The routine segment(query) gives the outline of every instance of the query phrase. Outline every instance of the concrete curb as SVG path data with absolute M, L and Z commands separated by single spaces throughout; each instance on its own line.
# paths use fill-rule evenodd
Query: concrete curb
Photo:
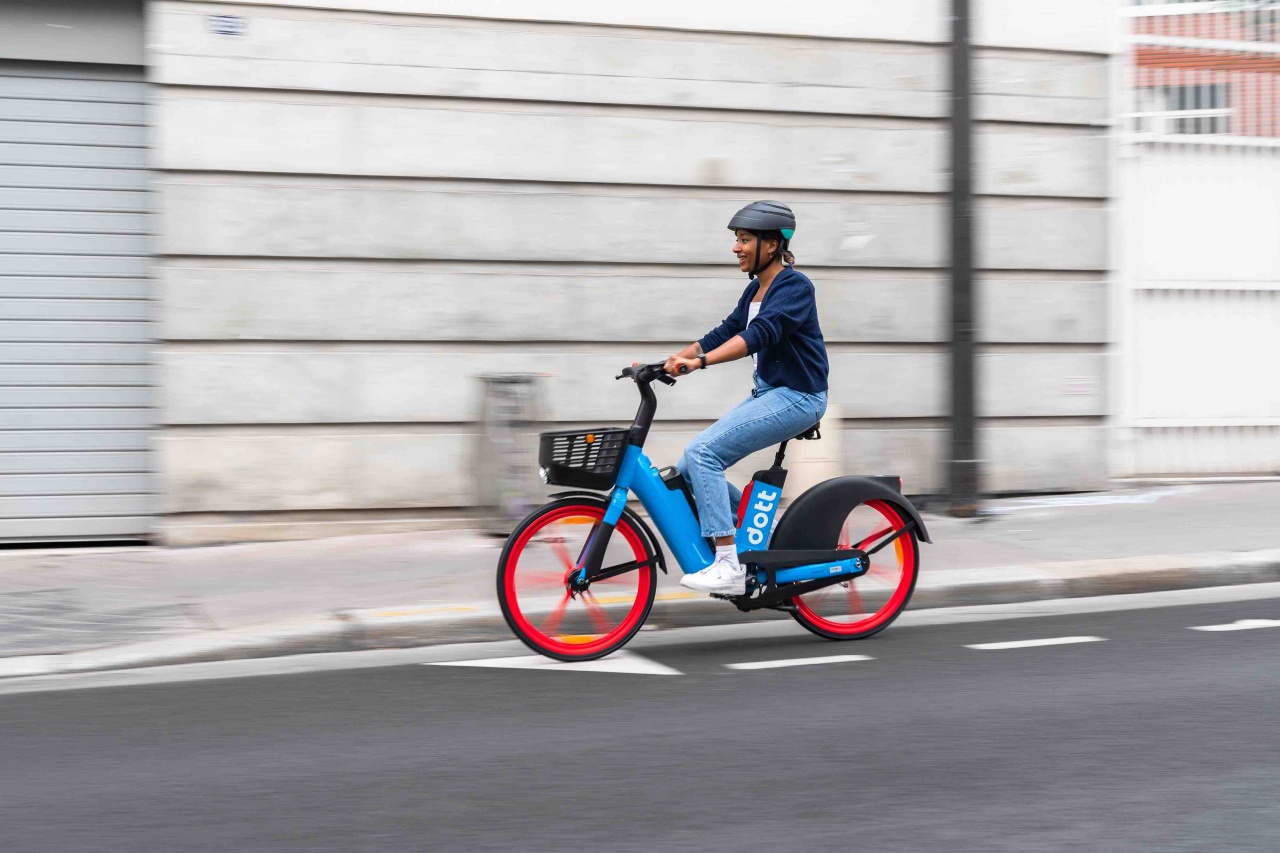
M 0 679 L 238 659 L 505 640 L 512 637 L 494 601 L 477 605 L 341 611 L 312 618 L 271 624 L 253 628 L 215 631 L 72 653 L 0 658 Z M 1280 548 L 1247 552 L 1214 552 L 1044 564 L 1022 567 L 951 571 L 922 577 L 913 595 L 911 609 L 1000 604 L 1280 581 Z M 744 614 L 721 602 L 680 592 L 661 593 L 646 626 L 651 629 L 717 625 L 789 618 L 773 611 Z

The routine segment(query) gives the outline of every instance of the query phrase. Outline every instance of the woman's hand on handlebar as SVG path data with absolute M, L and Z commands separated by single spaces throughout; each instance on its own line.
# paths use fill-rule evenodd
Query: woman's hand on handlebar
M 665 361 L 652 364 L 646 364 L 639 362 L 633 362 L 631 367 L 625 369 L 615 378 L 620 379 L 628 377 L 634 378 L 638 382 L 648 383 L 657 380 L 669 385 L 675 384 L 673 377 L 687 374 L 699 366 L 697 361 L 682 358 L 678 356 L 671 356 Z M 682 373 L 681 367 L 686 368 Z
M 661 366 L 664 373 L 673 376 L 677 376 L 686 374 L 700 367 L 700 364 L 697 359 L 686 359 L 676 355 L 668 357 L 665 362 L 652 366 L 656 367 Z M 633 361 L 631 365 L 632 368 L 639 368 L 647 365 L 641 362 Z M 686 370 L 680 372 L 680 365 L 686 365 Z
M 668 357 L 664 365 L 664 372 L 671 376 L 677 376 L 686 375 L 700 368 L 700 361 L 696 359 L 685 358 L 678 355 L 673 355 Z
M 627 377 L 639 378 L 647 374 L 649 378 L 644 381 L 652 381 L 653 378 L 663 372 L 665 368 L 665 362 L 659 362 L 651 364 L 635 361 L 633 361 L 630 367 L 625 369 L 617 378 L 620 379 Z

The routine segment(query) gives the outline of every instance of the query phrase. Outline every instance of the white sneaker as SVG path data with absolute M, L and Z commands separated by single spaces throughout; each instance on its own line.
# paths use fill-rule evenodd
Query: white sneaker
M 680 584 L 685 587 L 700 592 L 728 595 L 745 595 L 746 568 L 724 559 L 718 559 L 709 566 L 696 573 L 685 574 L 681 579 Z

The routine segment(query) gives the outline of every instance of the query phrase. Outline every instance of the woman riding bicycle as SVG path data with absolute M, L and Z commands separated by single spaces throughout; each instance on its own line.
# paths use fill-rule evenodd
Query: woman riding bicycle
M 750 454 L 798 435 L 819 421 L 826 410 L 829 364 L 818 319 L 814 284 L 793 267 L 794 257 L 788 248 L 797 226 L 789 207 L 777 201 L 759 201 L 742 208 L 727 225 L 737 235 L 733 250 L 739 266 L 751 279 L 732 313 L 716 328 L 666 361 L 664 371 L 673 376 L 751 356 L 755 362 L 754 386 L 749 397 L 699 435 L 688 445 L 677 467 L 691 487 L 697 503 L 701 534 L 716 541 L 715 561 L 704 570 L 683 576 L 681 585 L 698 591 L 729 595 L 744 595 L 746 574 L 735 549 L 735 516 L 741 493 L 725 480 L 725 470 Z

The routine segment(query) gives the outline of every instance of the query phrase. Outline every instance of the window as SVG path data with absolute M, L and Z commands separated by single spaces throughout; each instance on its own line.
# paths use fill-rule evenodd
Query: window
M 1136 132 L 1165 135 L 1225 134 L 1230 132 L 1230 87 L 1224 83 L 1145 87 L 1137 90 L 1138 111 L 1135 116 Z

